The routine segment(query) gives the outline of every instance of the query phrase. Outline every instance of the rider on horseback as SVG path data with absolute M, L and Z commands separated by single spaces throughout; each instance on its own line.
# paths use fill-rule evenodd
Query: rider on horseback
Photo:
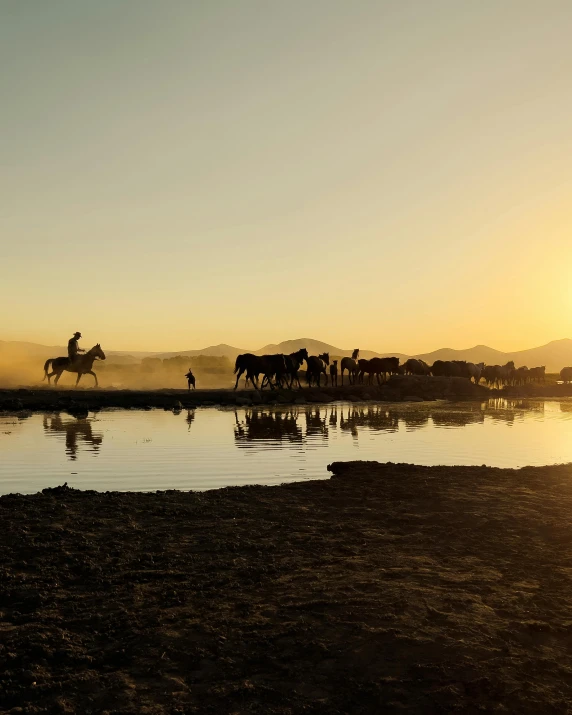
M 78 344 L 78 339 L 82 337 L 80 332 L 75 332 L 73 337 L 68 341 L 68 356 L 71 364 L 73 364 L 77 359 L 80 352 L 85 352 L 85 350 L 81 349 Z

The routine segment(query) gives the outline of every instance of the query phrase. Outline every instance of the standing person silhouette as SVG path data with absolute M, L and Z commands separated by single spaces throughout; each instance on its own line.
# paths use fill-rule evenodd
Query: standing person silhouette
M 69 339 L 68 344 L 68 356 L 71 364 L 73 364 L 77 359 L 80 352 L 85 352 L 85 350 L 81 349 L 78 344 L 78 340 L 82 337 L 80 332 L 75 332 L 72 338 Z

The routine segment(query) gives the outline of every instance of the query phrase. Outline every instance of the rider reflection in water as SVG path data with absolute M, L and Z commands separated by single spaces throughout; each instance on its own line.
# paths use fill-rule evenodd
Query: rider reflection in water
M 80 332 L 75 332 L 72 338 L 69 339 L 68 344 L 68 355 L 69 359 L 72 364 L 76 361 L 79 353 L 86 350 L 79 348 L 78 341 L 82 336 Z

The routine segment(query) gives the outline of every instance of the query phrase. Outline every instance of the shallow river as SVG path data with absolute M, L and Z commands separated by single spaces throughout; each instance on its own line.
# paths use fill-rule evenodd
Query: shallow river
M 176 414 L 163 411 L 101 411 L 81 420 L 65 414 L 32 415 L 26 418 L 0 417 L 0 493 L 30 493 L 66 482 L 72 487 L 111 490 L 202 489 L 245 484 L 277 484 L 289 481 L 328 477 L 327 465 L 333 461 L 358 459 L 426 464 L 483 464 L 506 467 L 572 462 L 572 400 L 492 400 L 482 403 L 354 404 L 342 403 L 320 406 L 229 409 L 201 408 Z

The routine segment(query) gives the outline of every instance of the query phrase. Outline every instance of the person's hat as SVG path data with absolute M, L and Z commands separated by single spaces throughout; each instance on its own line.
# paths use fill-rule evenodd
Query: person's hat
M 74 335 L 74 337 L 80 338 L 82 337 L 80 332 L 75 332 Z

